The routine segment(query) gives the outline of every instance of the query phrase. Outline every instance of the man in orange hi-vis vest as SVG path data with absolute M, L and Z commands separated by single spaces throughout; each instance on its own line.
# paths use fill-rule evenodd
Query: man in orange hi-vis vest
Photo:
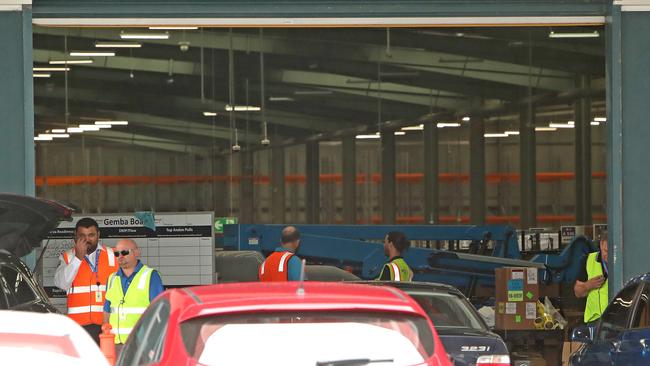
M 76 223 L 74 247 L 62 253 L 60 257 L 60 264 L 55 272 L 54 284 L 67 293 L 68 316 L 83 327 L 98 344 L 103 318 L 103 309 L 107 280 L 110 274 L 117 271 L 118 266 L 111 249 L 103 247 L 99 242 L 100 235 L 97 222 L 91 218 L 82 218 Z
M 300 232 L 293 226 L 287 226 L 282 230 L 281 237 L 281 246 L 277 247 L 273 253 L 260 265 L 258 272 L 259 280 L 263 282 L 290 281 L 296 281 L 300 280 L 302 265 L 300 258 L 295 255 L 300 245 Z

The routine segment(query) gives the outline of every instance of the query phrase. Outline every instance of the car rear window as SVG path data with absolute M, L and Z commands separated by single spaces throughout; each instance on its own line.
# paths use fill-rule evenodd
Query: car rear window
M 318 362 L 355 359 L 385 360 L 385 364 L 411 365 L 421 363 L 432 355 L 434 339 L 428 321 L 424 317 L 396 313 L 324 312 L 279 312 L 201 317 L 181 323 L 181 331 L 187 352 L 202 365 L 236 365 L 253 364 L 314 365 Z
M 23 348 L 61 354 L 71 357 L 80 357 L 70 338 L 67 336 L 56 336 L 37 334 L 11 333 L 0 333 L 0 346 L 7 348 Z
M 479 330 L 484 330 L 485 326 L 478 317 L 471 307 L 472 305 L 465 301 L 457 295 L 445 292 L 428 292 L 408 291 L 409 295 L 417 301 L 430 318 L 436 329 L 453 328 L 467 328 Z

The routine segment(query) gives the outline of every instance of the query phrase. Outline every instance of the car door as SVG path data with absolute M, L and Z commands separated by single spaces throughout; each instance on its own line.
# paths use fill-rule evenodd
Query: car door
M 650 364 L 650 284 L 643 282 L 640 294 L 634 307 L 634 311 L 629 329 L 622 333 L 620 340 L 615 343 L 613 359 L 615 365 L 646 365 Z
M 639 283 L 635 283 L 626 287 L 617 294 L 604 312 L 592 343 L 586 344 L 572 360 L 572 365 L 589 366 L 598 366 L 613 365 L 615 352 L 620 345 L 624 333 L 629 327 L 634 308 L 635 303 L 640 287 Z

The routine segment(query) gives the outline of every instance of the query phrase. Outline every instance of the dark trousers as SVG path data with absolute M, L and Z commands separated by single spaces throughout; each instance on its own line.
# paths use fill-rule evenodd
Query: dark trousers
M 82 326 L 95 342 L 99 345 L 99 336 L 101 333 L 101 325 L 95 324 L 87 324 L 89 325 L 84 325 Z

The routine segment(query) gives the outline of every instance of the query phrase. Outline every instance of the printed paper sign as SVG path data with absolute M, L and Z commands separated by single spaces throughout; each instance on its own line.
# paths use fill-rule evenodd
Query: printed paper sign
M 538 269 L 534 268 L 527 268 L 527 284 L 537 284 L 538 282 Z
M 523 280 L 524 276 L 524 270 L 522 269 L 520 270 L 513 270 L 511 273 L 511 278 L 514 279 L 518 279 Z
M 517 306 L 517 304 L 515 303 L 510 303 L 510 302 L 505 304 L 505 313 L 508 314 L 516 314 Z
M 524 283 L 523 285 L 523 280 L 509 280 L 508 283 L 508 291 L 523 291 Z
M 535 319 L 536 317 L 536 304 L 534 303 L 526 303 L 526 319 Z
M 513 302 L 519 302 L 523 301 L 524 295 L 523 296 L 523 291 L 508 291 L 508 301 Z

